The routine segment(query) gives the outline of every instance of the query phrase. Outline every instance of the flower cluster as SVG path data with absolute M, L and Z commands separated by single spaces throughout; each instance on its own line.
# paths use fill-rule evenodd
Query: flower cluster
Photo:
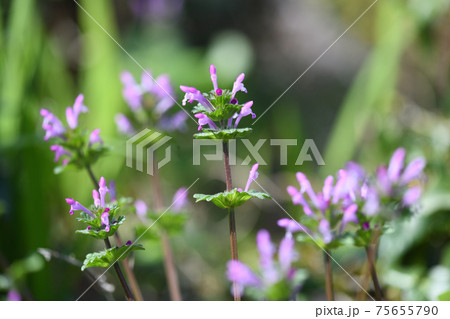
M 62 168 L 71 163 L 82 167 L 87 161 L 92 162 L 96 160 L 99 154 L 107 150 L 103 145 L 103 141 L 100 136 L 100 129 L 95 129 L 89 134 L 79 128 L 78 121 L 80 114 L 88 112 L 88 108 L 83 103 L 84 97 L 81 93 L 76 99 L 73 106 L 66 107 L 66 118 L 67 126 L 55 115 L 46 109 L 41 109 L 40 113 L 43 118 L 43 122 L 42 127 L 46 133 L 44 137 L 45 142 L 51 139 L 55 142 L 49 147 L 55 154 L 54 162 L 58 162 L 61 160 Z
M 149 71 L 143 71 L 141 78 L 141 83 L 137 83 L 131 74 L 127 71 L 123 71 L 120 76 L 123 86 L 122 94 L 132 113 L 128 116 L 121 113 L 117 114 L 115 120 L 119 131 L 126 135 L 132 135 L 136 132 L 135 127 L 143 127 L 152 124 L 162 130 L 167 131 L 183 130 L 185 127 L 185 122 L 187 118 L 187 114 L 181 110 L 172 115 L 168 111 L 174 106 L 175 102 L 173 98 L 174 93 L 168 75 L 161 75 L 154 80 Z
M 82 212 L 79 220 L 88 224 L 87 229 L 82 231 L 78 231 L 76 232 L 92 235 L 97 238 L 105 238 L 113 234 L 117 229 L 119 225 L 123 223 L 125 217 L 121 216 L 116 219 L 116 214 L 118 210 L 118 206 L 111 203 L 107 203 L 106 198 L 107 193 L 110 193 L 110 189 L 106 185 L 104 177 L 101 177 L 99 183 L 99 188 L 92 191 L 92 195 L 94 203 L 89 209 L 84 206 L 77 201 L 71 198 L 66 198 L 66 202 L 71 206 L 69 212 L 72 216 L 76 210 Z
M 300 289 L 302 280 L 304 274 L 300 271 L 292 266 L 292 263 L 298 259 L 298 254 L 294 249 L 294 240 L 289 233 L 282 239 L 278 248 L 277 260 L 275 260 L 276 247 L 272 242 L 268 231 L 263 229 L 257 233 L 256 242 L 260 257 L 259 262 L 259 270 L 256 274 L 246 265 L 240 261 L 236 260 L 229 261 L 227 265 L 227 277 L 230 281 L 235 282 L 239 285 L 240 293 L 245 293 L 254 299 L 263 300 L 288 300 Z
M 214 65 L 210 65 L 210 70 L 211 80 L 213 85 L 213 89 L 207 93 L 203 93 L 194 87 L 180 86 L 180 88 L 185 94 L 182 105 L 186 105 L 186 102 L 192 103 L 195 101 L 199 103 L 192 110 L 198 120 L 199 125 L 198 130 L 211 131 L 216 131 L 226 129 L 237 129 L 238 125 L 242 118 L 251 115 L 253 119 L 256 117 L 251 108 L 253 105 L 253 101 L 249 101 L 244 103 L 239 103 L 236 94 L 241 91 L 247 93 L 247 90 L 244 86 L 243 81 L 245 77 L 244 73 L 238 75 L 231 90 L 222 89 L 218 86 L 216 69 Z
M 418 181 L 425 166 L 425 160 L 421 158 L 413 159 L 404 169 L 404 163 L 406 152 L 402 147 L 394 152 L 388 167 L 381 166 L 377 169 L 376 176 L 372 178 L 359 164 L 352 162 L 348 163 L 345 169 L 340 169 L 335 183 L 333 175 L 326 177 L 321 191 L 315 192 L 306 176 L 299 171 L 296 176 L 300 185 L 300 189 L 293 186 L 288 186 L 287 191 L 291 197 L 294 205 L 301 205 L 305 214 L 301 221 L 305 224 L 301 224 L 294 231 L 302 231 L 329 248 L 339 245 L 339 241 L 343 236 L 347 225 L 351 223 L 360 226 L 355 229 L 366 231 L 374 227 L 380 228 L 388 221 L 394 217 L 392 213 L 399 211 L 408 211 L 419 198 L 422 192 Z

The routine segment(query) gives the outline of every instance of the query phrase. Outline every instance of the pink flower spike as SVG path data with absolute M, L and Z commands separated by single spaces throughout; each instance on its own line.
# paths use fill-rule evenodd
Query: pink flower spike
M 253 165 L 250 171 L 248 180 L 245 187 L 244 191 L 247 192 L 249 189 L 251 182 L 256 179 L 259 175 L 258 171 L 259 164 L 257 163 Z
M 328 221 L 326 219 L 322 219 L 319 223 L 319 232 L 321 233 L 323 241 L 326 244 L 330 243 L 332 241 L 333 237 L 332 233 L 330 229 L 330 225 Z
M 99 207 L 101 202 L 100 203 L 100 199 L 98 191 L 94 189 L 92 192 L 93 200 L 94 198 L 94 203 L 95 207 Z
M 358 223 L 358 219 L 356 213 L 358 209 L 358 206 L 355 204 L 353 204 L 344 210 L 340 231 L 342 233 L 346 225 L 351 222 L 356 224 Z
M 107 192 L 109 192 L 109 190 L 106 184 L 104 177 L 101 177 L 99 183 L 100 204 L 100 205 L 103 209 L 105 206 L 105 197 Z
M 404 148 L 398 148 L 394 153 L 390 161 L 387 174 L 388 174 L 389 180 L 392 182 L 397 182 L 400 177 L 401 171 L 403 169 L 406 152 Z
M 216 69 L 214 65 L 212 64 L 211 63 L 210 68 L 211 80 L 213 84 L 214 90 L 217 91 L 218 89 L 217 78 Z
M 410 206 L 417 202 L 420 197 L 422 193 L 422 190 L 420 186 L 416 186 L 407 190 L 404 195 L 402 201 L 404 206 Z
M 91 216 L 93 218 L 95 218 L 94 214 L 78 202 L 71 198 L 66 198 L 66 202 L 71 206 L 70 211 L 69 210 L 70 215 L 73 215 L 74 211 L 83 211 L 87 214 Z
M 293 232 L 294 233 L 300 231 L 305 231 L 305 229 L 298 223 L 294 220 L 289 218 L 285 218 L 278 220 L 277 225 L 286 229 L 286 235 L 289 237 L 291 237 Z
M 323 190 L 323 199 L 328 203 L 331 197 L 333 186 L 334 179 L 333 176 L 329 175 L 325 180 Z
M 423 157 L 419 157 L 410 162 L 403 173 L 401 177 L 400 181 L 402 185 L 405 185 L 409 183 L 413 180 L 419 177 L 426 165 L 426 161 Z
M 101 138 L 100 137 L 100 129 L 94 129 L 90 135 L 89 146 L 90 148 L 94 143 L 98 143 L 102 145 L 103 145 L 103 142 Z
M 106 212 L 102 213 L 101 218 L 101 224 L 105 226 L 105 231 L 108 232 L 110 231 L 109 214 L 109 213 L 105 211 Z
M 245 75 L 246 74 L 242 73 L 236 78 L 236 80 L 233 85 L 233 88 L 231 94 L 232 94 L 231 98 L 234 98 L 237 92 L 242 91 L 246 93 L 247 93 L 247 90 L 242 83 L 245 77 Z

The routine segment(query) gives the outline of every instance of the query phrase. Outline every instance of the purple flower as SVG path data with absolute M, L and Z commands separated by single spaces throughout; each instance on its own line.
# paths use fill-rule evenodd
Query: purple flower
M 92 193 L 93 199 L 94 199 L 94 203 L 95 207 L 99 207 L 101 203 L 100 198 L 98 191 L 94 189 Z
M 353 204 L 344 210 L 344 213 L 342 219 L 340 232 L 342 233 L 346 225 L 351 222 L 356 224 L 358 223 L 358 219 L 356 213 L 358 209 L 358 205 L 357 204 Z
M 237 92 L 242 91 L 246 93 L 247 93 L 247 90 L 242 83 L 245 77 L 245 75 L 246 74 L 242 73 L 241 74 L 237 76 L 236 80 L 233 85 L 233 88 L 231 94 L 232 94 L 232 98 L 234 98 Z
M 171 208 L 172 212 L 179 212 L 183 210 L 183 209 L 188 203 L 187 197 L 188 193 L 187 188 L 183 187 L 180 187 L 175 193 L 173 197 L 172 203 L 173 203 Z
M 41 109 L 40 112 L 41 116 L 43 116 L 43 122 L 42 127 L 46 132 L 44 139 L 46 141 L 54 137 L 59 137 L 63 138 L 63 135 L 66 131 L 61 121 L 53 114 L 47 110 L 45 109 Z
M 387 173 L 388 177 L 391 182 L 396 182 L 399 180 L 401 172 L 403 168 L 405 156 L 406 154 L 405 149 L 401 148 L 398 148 L 394 153 L 390 161 Z
M 132 241 L 130 240 L 129 239 L 126 243 L 127 246 L 131 246 L 132 245 Z
M 256 115 L 252 112 L 251 108 L 253 104 L 253 101 L 249 101 L 244 104 L 244 105 L 241 109 L 241 110 L 235 122 L 234 126 L 236 129 L 241 119 L 246 116 L 251 114 L 252 115 L 252 119 L 256 119 Z
M 276 249 L 274 244 L 271 241 L 269 231 L 262 229 L 257 234 L 256 240 L 260 258 L 259 270 L 258 275 L 254 272 L 246 265 L 239 261 L 229 261 L 227 265 L 227 276 L 230 281 L 233 281 L 240 285 L 241 291 L 246 287 L 251 286 L 264 293 L 270 289 L 275 284 L 283 280 L 291 281 L 296 271 L 290 264 L 297 259 L 298 255 L 294 249 L 294 239 L 291 237 L 285 237 L 280 243 L 278 251 L 278 264 L 274 259 Z
M 318 198 L 314 192 L 309 181 L 306 176 L 303 173 L 299 172 L 296 175 L 298 181 L 300 185 L 301 186 L 300 191 L 302 194 L 306 192 L 313 203 L 317 208 L 320 208 L 321 206 Z
M 200 91 L 193 87 L 189 87 L 181 85 L 180 88 L 185 94 L 185 96 L 182 102 L 182 105 L 186 105 L 186 101 L 190 102 L 188 103 L 193 103 L 193 101 L 197 101 L 198 102 L 202 105 L 209 111 L 213 111 L 214 109 L 210 102 L 206 98 Z
M 210 67 L 211 80 L 213 84 L 214 90 L 217 93 L 218 89 L 219 90 L 217 82 L 217 77 L 216 70 L 215 66 L 211 64 Z M 221 95 L 222 94 L 217 94 L 219 95 Z M 221 90 L 220 93 L 222 93 Z
M 286 229 L 286 235 L 289 237 L 291 237 L 293 232 L 294 233 L 300 231 L 304 231 L 308 232 L 306 227 L 300 224 L 294 220 L 289 218 L 285 218 L 278 220 L 277 225 Z
M 405 193 L 402 200 L 404 206 L 410 206 L 418 201 L 422 193 L 421 187 L 419 186 L 414 186 L 416 187 L 409 188 Z
M 22 299 L 20 293 L 16 290 L 12 289 L 8 291 L 7 296 L 7 300 L 10 301 L 22 301 Z
M 313 211 L 311 209 L 308 204 L 305 200 L 302 194 L 298 189 L 293 186 L 288 186 L 287 189 L 288 194 L 292 197 L 292 200 L 294 205 L 302 205 L 304 211 L 306 215 L 313 217 L 314 215 Z
M 100 129 L 94 129 L 90 135 L 89 143 L 89 147 L 91 147 L 94 143 L 98 143 L 102 145 L 103 145 L 103 142 L 101 138 L 100 137 Z
M 185 94 L 183 101 L 183 105 L 186 105 L 186 102 L 192 103 L 196 101 L 206 109 L 201 111 L 202 115 L 196 114 L 196 117 L 204 119 L 204 124 L 200 124 L 199 131 L 202 125 L 209 124 L 212 129 L 218 130 L 217 124 L 212 125 L 205 117 L 209 113 L 213 112 L 217 109 L 227 108 L 227 105 L 237 105 L 238 101 L 235 97 L 236 93 L 240 91 L 248 92 L 242 83 L 245 76 L 243 73 L 239 75 L 234 83 L 232 91 L 230 91 L 219 88 L 217 80 L 217 71 L 214 65 L 210 65 L 210 70 L 211 81 L 213 85 L 213 89 L 207 93 L 203 93 L 194 87 L 180 86 L 180 88 Z M 221 128 L 236 128 L 243 117 L 250 115 L 254 118 L 256 117 L 251 108 L 254 101 L 250 101 L 241 106 L 240 107 L 239 112 L 234 113 L 228 120 L 224 119 L 221 119 L 220 124 Z M 233 119 L 236 119 L 234 126 L 233 124 Z
M 71 157 L 71 153 L 70 153 L 63 148 L 65 147 L 58 145 L 51 145 L 50 150 L 56 153 L 55 154 L 54 162 L 58 162 L 61 156 L 67 156 Z M 68 163 L 64 161 L 63 160 L 63 165 L 65 165 Z
M 137 84 L 131 73 L 127 71 L 123 71 L 120 76 L 121 81 L 124 86 L 122 92 L 124 98 L 126 102 L 130 107 L 132 111 L 136 112 L 142 107 L 141 102 L 142 104 L 142 96 L 143 94 L 141 86 Z
M 135 207 L 137 216 L 143 221 L 145 221 L 147 213 L 147 207 L 146 203 L 142 200 L 136 200 L 134 205 Z
M 253 165 L 250 171 L 248 180 L 247 181 L 244 191 L 244 192 L 248 192 L 250 186 L 252 182 L 252 181 L 256 180 L 256 179 L 259 175 L 258 169 L 259 165 L 258 163 L 257 163 Z
M 421 157 L 420 157 L 411 161 L 406 168 L 403 173 L 401 177 L 400 182 L 401 184 L 405 185 L 409 183 L 413 180 L 419 177 L 425 167 L 426 163 L 425 159 Z
M 100 205 L 103 209 L 105 206 L 105 197 L 107 192 L 109 192 L 109 190 L 106 184 L 104 177 L 101 177 L 99 183 L 100 204 Z
M 115 183 L 112 179 L 109 183 L 109 187 L 110 193 L 111 202 L 115 202 L 117 200 L 116 196 L 117 198 Z
M 288 237 L 286 236 L 281 240 L 278 253 L 278 257 L 280 266 L 282 270 L 286 273 L 288 273 L 291 267 L 291 263 L 295 260 L 297 255 L 294 249 L 294 245 L 295 243 L 293 238 L 292 237 Z
M 125 114 L 120 113 L 115 116 L 115 121 L 117 126 L 120 133 L 127 135 L 132 135 L 136 133 L 136 132 L 128 118 L 124 115 Z
M 75 129 L 78 125 L 78 118 L 79 114 L 84 113 L 88 111 L 87 107 L 83 104 L 84 96 L 81 94 L 79 94 L 76 99 L 72 108 L 67 106 L 66 111 L 66 119 L 68 124 L 71 129 Z
M 320 220 L 318 229 L 322 236 L 323 240 L 324 243 L 326 244 L 330 243 L 333 239 L 333 235 L 330 229 L 330 225 L 328 221 L 329 220 L 323 219 L 321 220 Z
M 252 272 L 250 268 L 241 262 L 237 260 L 232 260 L 227 263 L 227 278 L 231 281 L 235 282 L 243 286 L 243 287 L 248 286 L 259 286 L 260 283 L 258 277 Z
M 209 125 L 210 129 L 214 129 L 217 130 L 218 128 L 216 124 L 206 115 L 202 113 L 199 113 L 195 114 L 195 117 L 199 119 L 198 122 L 199 125 L 198 129 L 199 131 L 202 130 L 204 125 Z
M 106 210 L 105 211 L 101 216 L 101 225 L 104 226 L 105 226 L 105 231 L 108 232 L 110 231 L 109 214 Z M 108 211 L 110 210 L 108 209 L 107 209 Z
M 272 267 L 273 261 L 273 257 L 275 253 L 275 248 L 270 239 L 270 235 L 268 231 L 266 230 L 260 230 L 257 234 L 256 240 L 257 244 L 257 246 L 260 256 L 260 261 L 262 268 L 266 269 L 267 268 Z
M 93 218 L 95 218 L 94 214 L 89 210 L 82 205 L 77 201 L 74 201 L 76 200 L 70 198 L 66 198 L 66 202 L 71 206 L 70 211 L 69 210 L 70 215 L 73 215 L 74 211 L 82 211 L 89 215 Z

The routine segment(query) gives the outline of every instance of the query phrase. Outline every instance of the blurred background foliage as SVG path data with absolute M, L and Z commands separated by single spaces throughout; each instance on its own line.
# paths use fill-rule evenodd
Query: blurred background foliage
M 245 71 L 249 98 L 255 101 L 254 112 L 261 115 L 299 75 L 373 3 L 368 0 L 245 0 L 179 0 L 79 1 L 85 12 L 73 0 L 3 0 L 0 4 L 0 299 L 11 288 L 18 289 L 26 300 L 75 300 L 87 287 L 92 280 L 75 265 L 62 258 L 43 258 L 37 248 L 46 248 L 81 261 L 96 243 L 75 234 L 76 220 L 70 217 L 64 199 L 70 196 L 86 203 L 90 202 L 91 184 L 85 172 L 70 171 L 60 175 L 53 175 L 53 156 L 43 138 L 39 109 L 44 107 L 63 117 L 65 106 L 72 105 L 77 93 L 84 93 L 89 112 L 81 121 L 87 128 L 99 127 L 106 142 L 115 149 L 94 167 L 97 175 L 116 180 L 119 195 L 149 200 L 151 184 L 148 176 L 124 165 L 124 140 L 116 131 L 113 116 L 127 107 L 121 96 L 120 71 L 127 69 L 138 77 L 142 70 L 126 52 L 156 75 L 168 73 L 176 88 L 181 84 L 193 85 L 204 91 L 210 88 L 208 65 L 213 62 L 218 69 L 220 86 L 230 88 L 236 75 Z M 293 215 L 301 213 L 291 203 L 285 191 L 287 185 L 295 183 L 295 171 L 307 172 L 317 187 L 325 174 L 334 173 L 349 160 L 357 160 L 373 171 L 378 163 L 386 163 L 395 147 L 404 146 L 411 157 L 422 155 L 428 159 L 427 191 L 415 217 L 400 222 L 381 241 L 378 265 L 381 279 L 389 300 L 435 300 L 450 287 L 450 188 L 449 159 L 450 131 L 450 0 L 379 0 L 255 125 L 250 141 L 254 143 L 259 139 L 297 138 L 301 143 L 288 149 L 288 166 L 280 166 L 279 149 L 266 142 L 260 152 L 268 164 L 261 167 L 260 183 Z M 227 215 L 207 204 L 192 205 L 191 219 L 182 235 L 172 238 L 184 300 L 230 300 L 229 284 L 225 277 L 225 265 L 229 257 Z M 188 186 L 200 176 L 191 193 L 224 190 L 222 162 L 202 162 L 202 166 L 192 166 L 192 134 L 197 126 L 190 122 L 185 134 L 175 134 L 175 159 L 161 170 L 167 203 L 178 186 Z M 271 201 L 255 202 L 238 209 L 237 220 L 240 259 L 252 265 L 256 265 L 255 233 L 262 228 L 267 228 L 278 241 L 283 234 L 275 222 L 286 215 Z M 136 254 L 135 269 L 147 300 L 168 300 L 159 243 L 143 241 L 146 252 Z M 324 300 L 322 259 L 316 247 L 297 245 L 301 255 L 298 265 L 309 270 L 310 276 L 303 288 L 303 299 Z M 363 281 L 365 252 L 345 246 L 336 252 L 336 259 L 357 279 Z M 294 165 L 305 137 L 314 139 L 327 164 L 322 167 L 306 161 L 301 167 Z M 366 298 L 348 276 L 335 267 L 337 299 Z M 244 185 L 249 166 L 233 167 L 234 185 Z M 123 237 L 133 239 L 135 219 L 130 215 Z M 101 291 L 92 289 L 83 298 L 103 300 Z M 239 164 L 247 155 L 243 145 L 238 143 Z M 122 46 L 124 51 L 106 34 L 105 30 Z M 114 277 L 109 273 L 107 280 L 117 285 Z M 114 296 L 120 299 L 120 290 Z

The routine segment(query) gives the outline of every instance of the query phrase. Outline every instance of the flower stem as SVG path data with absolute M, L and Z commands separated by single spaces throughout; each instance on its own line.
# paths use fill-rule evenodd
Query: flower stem
M 383 300 L 383 296 L 381 287 L 378 278 L 375 265 L 375 251 L 372 246 L 366 246 L 365 248 L 368 262 L 372 279 L 374 286 L 375 292 L 375 296 L 377 301 L 381 301 Z
M 335 301 L 334 297 L 333 280 L 332 271 L 331 256 L 329 251 L 324 251 L 324 260 L 326 276 L 326 290 L 327 300 L 330 301 Z
M 122 262 L 122 264 L 124 268 L 128 278 L 130 282 L 130 285 L 134 295 L 135 296 L 137 301 L 143 301 L 143 296 L 133 272 L 129 264 L 128 258 L 125 258 Z M 91 167 L 89 164 L 86 164 L 85 167 L 92 182 L 94 186 L 94 188 L 98 188 L 98 185 L 99 181 L 95 176 Z M 122 243 L 118 230 L 114 233 L 115 240 L 118 246 L 122 246 Z M 81 157 L 81 153 L 80 151 L 80 155 Z
M 176 267 L 175 266 L 173 253 L 171 245 L 170 238 L 165 231 L 161 231 L 161 240 L 165 272 L 169 290 L 169 293 L 172 301 L 181 301 L 182 299 Z M 164 207 L 163 200 L 163 196 L 162 191 L 161 182 L 156 160 L 154 157 L 153 166 L 153 193 L 154 197 L 155 207 L 157 211 L 162 211 Z
M 123 274 L 117 261 L 115 261 L 113 266 L 115 270 L 124 291 L 129 302 L 130 301 L 134 301 L 134 298 L 127 283 Z M 104 241 L 107 248 L 108 249 L 112 248 L 108 237 Z
M 235 213 L 233 208 L 229 208 L 229 222 L 230 238 L 231 256 L 232 260 L 238 260 L 237 235 L 236 230 Z M 229 151 L 227 142 L 223 142 L 223 150 L 225 171 L 226 181 L 226 187 L 227 191 L 232 191 L 232 182 L 231 171 L 229 163 Z M 240 296 L 239 287 L 237 282 L 233 281 L 233 293 L 235 301 L 240 301 Z

